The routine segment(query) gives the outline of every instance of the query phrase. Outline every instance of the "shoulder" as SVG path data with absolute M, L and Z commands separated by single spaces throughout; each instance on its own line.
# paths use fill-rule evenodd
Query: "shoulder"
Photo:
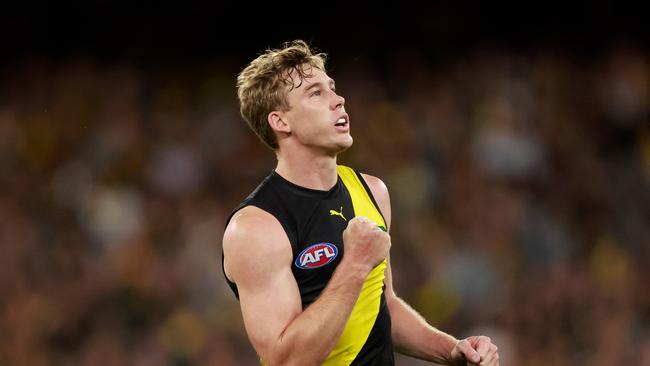
M 376 199 L 380 199 L 380 197 L 384 197 L 388 198 L 389 197 L 387 185 L 378 177 L 363 173 L 361 175 L 372 192 Z
M 264 268 L 270 265 L 290 263 L 292 256 L 291 246 L 282 225 L 273 215 L 255 206 L 246 206 L 235 213 L 229 222 L 224 233 L 223 241 L 224 267 L 228 276 L 236 282 L 237 273 L 246 268 Z
M 367 185 L 370 190 L 386 221 L 386 223 L 390 228 L 391 214 L 391 209 L 390 198 L 387 186 L 380 178 L 368 174 L 360 173 Z

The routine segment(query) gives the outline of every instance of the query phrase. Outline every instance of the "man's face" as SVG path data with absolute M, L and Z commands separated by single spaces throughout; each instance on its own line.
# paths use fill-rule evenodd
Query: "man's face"
M 316 68 L 305 66 L 306 77 L 301 84 L 298 75 L 292 75 L 294 80 L 294 88 L 289 91 L 287 96 L 290 107 L 288 111 L 282 112 L 284 120 L 291 126 L 291 134 L 302 145 L 322 150 L 325 154 L 334 155 L 343 151 L 352 145 L 353 140 L 350 134 L 349 118 L 344 107 L 345 99 L 336 93 L 334 82 L 325 72 Z

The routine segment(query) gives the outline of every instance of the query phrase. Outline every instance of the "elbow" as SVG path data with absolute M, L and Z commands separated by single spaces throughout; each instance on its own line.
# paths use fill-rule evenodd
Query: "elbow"
M 280 349 L 280 347 L 275 348 L 275 349 L 260 355 L 264 365 L 269 366 L 292 366 L 296 363 L 292 361 L 290 353 L 288 349 Z
M 296 347 L 292 347 L 287 340 L 283 332 L 278 338 L 276 343 L 267 350 L 264 354 L 260 354 L 262 358 L 263 362 L 266 366 L 292 366 L 297 365 L 296 358 L 294 354 Z
M 311 362 L 303 359 L 292 357 L 287 357 L 277 356 L 275 357 L 266 358 L 262 357 L 262 360 L 266 366 L 309 366 L 314 365 L 312 366 L 317 366 L 321 364 L 321 362 L 317 362 L 313 361 Z
M 317 360 L 313 357 L 305 357 L 302 355 L 300 350 L 296 350 L 295 354 L 291 355 L 274 355 L 267 359 L 261 358 L 266 366 L 319 366 L 325 361 L 326 357 L 322 357 L 322 359 Z
M 273 344 L 267 344 L 258 352 L 263 361 L 266 366 L 319 366 L 326 360 L 332 348 L 328 350 L 320 347 L 310 347 L 307 339 L 312 339 L 313 337 L 298 334 L 290 332 L 283 331 L 278 337 Z
M 327 354 L 322 357 L 320 357 L 309 352 L 302 347 L 289 347 L 279 348 L 279 347 L 261 356 L 262 360 L 266 366 L 317 366 L 322 364 L 327 357 Z

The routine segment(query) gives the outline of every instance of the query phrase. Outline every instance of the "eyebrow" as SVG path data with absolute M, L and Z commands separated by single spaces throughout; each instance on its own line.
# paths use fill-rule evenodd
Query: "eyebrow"
M 316 87 L 322 86 L 324 83 L 320 81 L 319 81 L 311 84 L 304 89 L 304 93 L 306 93 L 310 90 Z M 329 79 L 329 83 L 328 83 L 330 87 L 335 87 L 335 82 L 333 79 Z

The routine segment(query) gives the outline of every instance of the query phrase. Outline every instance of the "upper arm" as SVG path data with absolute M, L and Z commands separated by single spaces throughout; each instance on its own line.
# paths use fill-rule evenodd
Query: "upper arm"
M 383 216 L 387 226 L 387 229 L 390 233 L 391 223 L 391 211 L 390 198 L 387 187 L 383 181 L 377 177 L 361 173 L 371 191 Z M 385 272 L 385 294 L 388 301 L 392 299 L 395 295 L 392 282 L 392 273 L 390 261 L 390 254 L 388 260 L 388 265 Z
M 227 276 L 237 285 L 244 323 L 251 342 L 262 359 L 272 360 L 274 348 L 291 321 L 301 313 L 302 309 L 299 290 L 291 270 L 292 254 L 291 245 L 280 223 L 270 214 L 254 206 L 248 206 L 236 213 L 231 220 L 226 229 L 223 240 L 224 266 Z

